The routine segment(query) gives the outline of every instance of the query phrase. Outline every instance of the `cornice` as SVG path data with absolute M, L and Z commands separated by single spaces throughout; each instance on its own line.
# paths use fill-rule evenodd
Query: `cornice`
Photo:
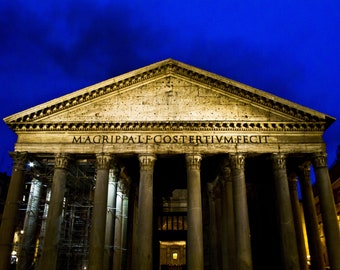
M 312 131 L 312 132 L 325 130 L 325 122 L 226 122 L 217 121 L 201 122 L 196 121 L 190 122 L 179 122 L 175 121 L 173 122 L 98 122 L 92 123 L 76 122 L 68 123 L 64 122 L 56 123 L 46 123 L 40 122 L 36 123 L 18 122 L 10 123 L 11 128 L 15 131 L 20 132 L 43 132 L 47 131 L 51 132 L 70 131 L 80 132 L 99 131 L 110 131 L 114 132 L 121 131 L 250 131 L 280 131 L 278 132 L 288 131 L 305 132 Z
M 308 122 L 326 122 L 326 129 L 335 119 L 331 117 L 280 98 L 259 90 L 228 79 L 212 73 L 207 72 L 173 60 L 169 59 L 129 73 L 122 75 L 110 80 L 108 80 L 106 84 L 102 83 L 84 89 L 84 91 L 77 91 L 72 95 L 67 95 L 58 99 L 40 105 L 8 117 L 3 120 L 11 127 L 18 127 L 19 123 L 30 126 L 37 126 L 46 125 L 43 123 L 27 123 L 41 121 L 48 116 L 91 101 L 97 98 L 122 89 L 136 85 L 146 83 L 159 77 L 165 76 L 176 75 L 200 84 L 204 84 L 210 87 L 221 90 L 234 96 L 242 98 L 253 104 L 288 115 L 299 121 Z M 48 129 L 55 124 L 48 124 Z M 99 122 L 94 125 L 101 125 Z

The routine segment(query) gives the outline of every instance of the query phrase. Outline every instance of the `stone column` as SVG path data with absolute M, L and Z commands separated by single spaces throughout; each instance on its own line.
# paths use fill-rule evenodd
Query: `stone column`
M 122 264 L 121 269 L 127 269 L 127 253 L 128 237 L 132 237 L 128 235 L 128 214 L 129 208 L 128 210 L 129 203 L 129 199 L 127 195 L 125 193 L 123 196 L 123 208 L 122 212 L 123 222 L 122 228 L 123 226 L 122 245 L 122 249 L 123 247 L 122 254 Z
M 134 183 L 130 186 L 132 187 L 132 191 L 130 194 L 129 202 L 130 200 L 129 208 L 130 206 L 129 211 L 131 209 L 129 216 L 132 220 L 131 225 L 131 238 L 133 239 L 130 239 L 129 244 L 131 245 L 131 249 L 129 249 L 127 255 L 129 259 L 127 261 L 127 265 L 126 269 L 130 269 L 134 270 L 134 267 L 136 263 L 136 256 L 138 248 L 137 238 L 137 231 L 138 213 L 139 213 L 138 209 L 138 205 L 139 183 Z M 137 266 L 136 269 L 138 269 Z
M 21 199 L 24 183 L 24 172 L 25 166 L 27 159 L 27 153 L 23 152 L 12 152 L 11 156 L 14 162 L 12 172 L 11 178 L 8 191 L 0 228 L 0 269 L 9 269 L 12 249 L 13 239 L 17 223 L 19 203 Z
M 216 226 L 217 240 L 218 238 L 216 249 L 218 265 L 218 269 L 222 269 L 222 255 L 221 251 L 222 247 L 221 239 L 222 235 L 222 225 L 221 221 L 222 211 L 222 188 L 222 184 L 219 178 L 217 178 L 218 180 L 215 187 L 215 209 L 216 213 L 215 220 Z
M 285 154 L 277 153 L 272 155 L 274 182 L 275 193 L 276 201 L 277 217 L 279 228 L 280 237 L 281 265 L 282 269 L 291 270 L 295 270 L 300 269 L 298 252 L 297 248 L 296 235 L 294 224 L 292 209 L 290 198 L 288 182 L 286 170 L 286 161 Z
M 247 197 L 246 187 L 244 165 L 245 167 L 245 157 L 243 153 L 230 154 L 231 168 L 231 174 L 233 182 L 233 203 L 234 207 L 235 223 L 235 247 L 236 259 L 235 263 L 236 267 L 235 269 L 242 270 L 248 270 L 252 269 L 252 261 L 250 232 L 248 212 Z
M 63 153 L 55 154 L 55 159 L 54 174 L 52 183 L 50 203 L 46 222 L 46 226 L 44 242 L 41 257 L 39 263 L 38 269 L 43 270 L 47 269 L 50 270 L 55 270 L 56 268 L 58 252 L 58 243 L 59 245 L 61 227 L 62 217 L 63 203 L 66 185 L 67 175 L 67 169 L 69 161 L 69 155 Z
M 36 239 L 35 235 L 37 227 L 37 223 L 39 212 L 39 203 L 42 183 L 36 179 L 32 179 L 31 182 L 30 192 L 28 201 L 27 206 L 23 229 L 24 232 L 22 240 L 22 244 L 19 253 L 19 258 L 18 262 L 17 269 L 27 270 L 32 266 L 35 248 L 36 243 Z
M 210 241 L 210 255 L 211 265 L 212 269 L 220 269 L 220 268 L 218 264 L 219 263 L 218 258 L 218 252 L 217 248 L 218 244 L 217 244 L 219 241 L 217 231 L 216 216 L 215 189 L 214 191 L 216 182 L 212 182 L 207 184 L 208 191 L 209 209 L 209 225 L 210 231 L 209 235 Z
M 302 227 L 301 208 L 298 196 L 297 185 L 297 177 L 295 174 L 291 174 L 289 178 L 289 185 L 290 195 L 294 222 L 295 232 L 296 230 L 297 247 L 299 256 L 300 268 L 302 270 L 307 270 L 308 268 L 307 263 L 306 248 L 304 238 L 303 229 Z
M 118 187 L 116 199 L 116 210 L 115 221 L 114 240 L 113 261 L 113 270 L 117 270 L 121 269 L 122 253 L 122 232 L 123 218 L 122 214 L 123 208 L 122 210 L 123 204 L 123 196 L 121 186 L 120 184 Z
M 187 217 L 187 222 L 188 226 L 187 235 L 187 260 L 188 270 L 204 270 L 203 247 L 203 236 L 202 213 L 201 184 L 200 174 L 201 154 L 186 154 L 187 174 L 187 190 L 188 194 Z
M 109 154 L 101 153 L 96 155 L 96 167 L 97 165 L 96 180 L 93 205 L 91 224 L 91 228 L 89 242 L 89 259 L 88 270 L 94 270 L 103 269 L 104 260 L 105 232 L 106 220 L 107 208 L 108 188 L 109 170 L 111 159 L 111 155 Z
M 43 213 L 40 230 L 39 237 L 38 258 L 39 257 L 40 257 L 46 233 L 46 223 L 48 212 L 50 202 L 51 194 L 51 183 L 52 182 L 48 181 L 46 192 L 45 200 Z M 34 269 L 39 270 L 38 263 L 35 267 Z
M 137 245 L 135 258 L 133 260 L 133 270 L 148 270 L 153 269 L 153 200 L 153 180 L 154 166 L 156 158 L 154 154 L 139 154 L 140 170 L 140 181 L 139 185 L 138 208 L 136 243 Z
M 313 191 L 310 176 L 310 163 L 306 162 L 300 168 L 300 185 L 305 219 L 307 235 L 309 245 L 309 249 L 311 258 L 311 270 L 325 269 L 321 242 L 317 216 L 315 207 L 315 203 Z
M 105 239 L 104 265 L 103 270 L 108 270 L 112 269 L 113 247 L 115 225 L 116 205 L 117 189 L 119 173 L 119 170 L 115 163 L 113 170 L 112 168 L 109 173 L 108 193 L 107 206 L 106 228 Z
M 327 158 L 325 153 L 319 153 L 314 155 L 314 162 L 313 162 L 316 179 L 316 184 L 319 194 L 320 207 L 322 218 L 326 244 L 330 266 L 331 270 L 340 270 L 340 258 L 339 254 L 340 244 L 340 235 L 339 228 L 335 206 L 334 198 L 327 165 Z
M 235 255 L 235 241 L 234 220 L 233 197 L 232 182 L 230 164 L 229 160 L 225 159 L 223 162 L 221 175 L 222 181 L 222 214 L 221 218 L 222 226 L 221 232 L 222 231 L 221 241 L 222 249 L 222 260 L 223 270 L 228 270 L 235 269 L 235 263 L 234 265 Z

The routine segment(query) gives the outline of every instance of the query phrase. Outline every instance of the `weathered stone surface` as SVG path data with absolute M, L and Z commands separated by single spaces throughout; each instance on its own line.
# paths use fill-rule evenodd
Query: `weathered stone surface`
M 113 92 L 90 103 L 79 106 L 60 114 L 43 119 L 45 121 L 58 122 L 62 121 L 71 122 L 98 122 L 155 121 L 230 121 L 234 120 L 243 121 L 290 121 L 290 117 L 279 115 L 278 112 L 265 110 L 247 102 L 241 98 L 233 97 L 229 94 L 222 91 L 192 82 L 188 79 L 184 79 L 173 76 L 168 76 L 149 83 L 122 91 Z
M 333 122 L 334 118 L 254 88 L 173 60 L 169 59 L 85 88 L 5 118 L 5 122 L 18 134 L 18 140 L 15 147 L 16 151 L 42 152 L 99 153 L 104 151 L 110 153 L 176 153 L 199 152 L 203 153 L 244 152 L 270 153 L 275 152 L 316 152 L 325 150 L 322 136 L 326 128 Z

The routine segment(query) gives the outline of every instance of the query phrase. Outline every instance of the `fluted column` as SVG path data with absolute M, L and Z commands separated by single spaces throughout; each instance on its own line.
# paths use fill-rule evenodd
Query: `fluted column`
M 38 269 L 43 270 L 47 269 L 50 270 L 55 270 L 57 261 L 58 249 L 58 243 L 59 245 L 61 227 L 62 217 L 63 201 L 65 192 L 67 176 L 67 169 L 69 161 L 69 155 L 63 153 L 55 154 L 55 159 L 54 174 L 52 183 L 50 203 L 46 223 L 46 228 L 44 242 L 41 256 Z
M 292 208 L 290 198 L 288 182 L 286 168 L 286 158 L 284 154 L 277 153 L 272 155 L 273 169 L 274 179 L 275 195 L 276 199 L 277 217 L 279 228 L 280 237 L 281 265 L 282 269 L 291 270 L 300 269 L 298 252 L 297 249 L 296 236 L 293 217 Z
M 201 155 L 199 154 L 186 154 L 187 174 L 187 190 L 188 194 L 187 217 L 187 222 L 188 226 L 187 235 L 187 260 L 188 270 L 204 270 L 203 245 L 203 236 L 202 213 L 201 183 L 200 175 Z
M 116 209 L 117 186 L 118 184 L 119 170 L 116 164 L 114 164 L 112 169 L 110 170 L 109 175 L 108 193 L 107 204 L 106 223 L 105 242 L 104 263 L 103 270 L 108 270 L 112 269 L 113 248 L 114 248 L 113 242 L 114 240 L 115 221 Z
M 325 269 L 324 260 L 322 252 L 322 246 L 321 242 L 317 216 L 314 197 L 313 190 L 310 177 L 310 162 L 305 162 L 300 168 L 300 184 L 305 221 L 310 254 L 311 258 L 311 270 Z
M 228 270 L 235 269 L 234 263 L 235 257 L 235 243 L 234 220 L 233 197 L 232 182 L 230 164 L 229 160 L 225 159 L 223 162 L 221 175 L 222 181 L 222 215 L 221 219 L 222 225 L 222 234 L 221 238 L 222 252 L 222 260 L 223 270 Z
M 292 209 L 292 210 L 296 234 L 297 246 L 299 256 L 300 268 L 302 270 L 306 270 L 308 269 L 307 262 L 306 249 L 303 232 L 302 223 L 301 213 L 302 213 L 300 204 L 298 196 L 297 185 L 298 179 L 297 181 L 297 176 L 294 174 L 289 176 L 289 186 Z
M 107 209 L 108 187 L 109 171 L 111 159 L 111 154 L 101 153 L 96 155 L 96 164 L 97 168 L 96 175 L 96 180 L 94 196 L 92 217 L 91 222 L 91 228 L 89 242 L 89 259 L 88 270 L 94 270 L 103 269 L 104 255 L 105 237 L 106 215 Z
M 319 194 L 320 207 L 322 218 L 325 237 L 330 267 L 333 270 L 340 270 L 340 258 L 339 254 L 340 242 L 340 235 L 339 228 L 335 206 L 334 198 L 327 165 L 327 158 L 325 153 L 319 153 L 314 155 L 314 162 L 313 162 L 316 179 L 316 183 Z
M 12 152 L 11 156 L 14 162 L 12 172 L 11 178 L 9 186 L 5 205 L 1 223 L 0 232 L 0 269 L 9 269 L 13 240 L 15 229 L 17 222 L 19 202 L 21 199 L 24 183 L 24 171 L 27 158 L 27 153 L 23 152 Z
M 236 259 L 235 263 L 237 270 L 248 270 L 252 269 L 252 265 L 251 244 L 248 211 L 247 198 L 245 176 L 245 157 L 243 153 L 230 154 L 231 168 L 231 173 L 233 181 L 233 199 L 235 222 L 235 237 Z
M 148 270 L 153 269 L 153 256 L 152 252 L 153 242 L 153 180 L 154 166 L 156 158 L 154 154 L 139 154 L 140 170 L 139 197 L 138 198 L 138 211 L 137 224 L 136 243 L 137 245 L 135 258 L 133 258 L 133 270 Z
M 27 207 L 23 228 L 24 234 L 23 233 L 22 243 L 21 247 L 19 251 L 19 258 L 17 266 L 17 270 L 26 270 L 30 268 L 32 264 L 34 255 L 36 241 L 35 232 L 36 234 L 38 216 L 39 214 L 39 203 L 42 183 L 36 179 L 32 179 Z

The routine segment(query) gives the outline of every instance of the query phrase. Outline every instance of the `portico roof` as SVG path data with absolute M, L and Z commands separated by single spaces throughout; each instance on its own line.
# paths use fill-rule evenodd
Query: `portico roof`
M 4 118 L 5 123 L 16 131 L 31 129 L 44 129 L 53 130 L 56 124 L 64 123 L 63 129 L 72 129 L 71 123 L 93 123 L 127 123 L 166 122 L 175 123 L 179 121 L 183 121 L 199 123 L 204 122 L 226 122 L 230 121 L 243 123 L 260 122 L 288 122 L 317 124 L 324 130 L 335 121 L 333 117 L 295 103 L 266 92 L 216 74 L 171 59 L 167 59 L 87 87 L 33 107 Z M 256 107 L 256 112 L 252 114 L 248 109 Z M 139 110 L 139 114 L 133 111 L 133 107 Z M 194 112 L 196 107 L 199 112 Z

